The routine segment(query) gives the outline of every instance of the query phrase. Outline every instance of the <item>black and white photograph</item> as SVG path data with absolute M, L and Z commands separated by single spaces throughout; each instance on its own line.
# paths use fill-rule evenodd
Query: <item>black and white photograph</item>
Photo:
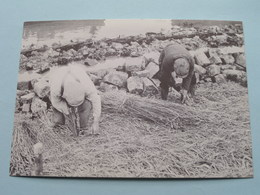
M 33 21 L 24 23 L 20 56 L 14 118 L 13 137 L 11 149 L 10 176 L 59 177 L 112 178 L 253 178 L 252 148 L 250 124 L 245 47 L 243 25 L 241 21 L 182 20 L 165 19 L 104 19 L 98 20 Z

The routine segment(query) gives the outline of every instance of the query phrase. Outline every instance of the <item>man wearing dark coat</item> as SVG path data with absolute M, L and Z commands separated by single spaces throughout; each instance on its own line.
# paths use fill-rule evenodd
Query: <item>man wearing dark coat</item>
M 188 92 L 192 95 L 194 95 L 194 92 L 196 84 L 196 78 L 194 72 L 194 60 L 193 58 L 188 51 L 182 46 L 176 43 L 174 43 L 166 46 L 161 53 L 160 57 L 159 58 L 159 65 L 160 69 L 156 77 L 161 81 L 160 88 L 161 86 L 161 95 L 162 99 L 167 100 L 169 89 L 169 87 L 173 87 L 176 88 L 175 82 L 176 78 L 181 78 L 182 80 L 181 93 L 181 100 L 184 104 L 188 97 Z

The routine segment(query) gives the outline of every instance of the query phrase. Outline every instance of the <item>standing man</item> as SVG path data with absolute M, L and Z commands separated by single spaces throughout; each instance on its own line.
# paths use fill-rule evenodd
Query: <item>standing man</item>
M 85 133 L 83 132 L 86 131 L 89 119 L 91 112 L 91 108 L 93 111 L 93 116 L 94 120 L 92 126 L 92 133 L 98 133 L 99 129 L 99 123 L 101 112 L 101 99 L 97 92 L 93 82 L 83 68 L 75 64 L 71 65 L 65 66 L 55 69 L 57 70 L 52 71 L 50 81 L 50 98 L 53 108 L 54 113 L 53 118 L 54 125 L 65 125 L 65 115 L 69 115 L 69 112 L 71 108 L 76 110 L 78 112 L 80 129 L 79 128 L 79 132 Z M 77 128 L 77 134 L 78 130 Z
M 157 75 L 157 76 L 161 82 L 160 86 L 161 88 L 161 95 L 162 99 L 167 100 L 169 89 L 170 85 L 171 86 L 175 87 L 175 83 L 176 79 L 180 78 L 182 79 L 181 100 L 182 104 L 183 102 L 184 104 L 188 97 L 188 92 L 190 92 L 193 96 L 196 84 L 196 78 L 194 72 L 194 62 L 193 58 L 188 51 L 182 46 L 178 44 L 170 44 L 165 47 L 161 53 L 160 57 L 159 58 L 159 65 L 160 69 Z

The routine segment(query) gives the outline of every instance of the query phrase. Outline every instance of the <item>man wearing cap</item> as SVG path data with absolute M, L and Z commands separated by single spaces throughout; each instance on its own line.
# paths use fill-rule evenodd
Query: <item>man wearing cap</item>
M 159 58 L 159 68 L 160 66 L 159 75 L 159 79 L 161 82 L 160 87 L 161 85 L 161 95 L 162 99 L 166 100 L 168 95 L 170 85 L 174 87 L 176 79 L 181 78 L 182 80 L 182 88 L 181 92 L 182 98 L 182 103 L 186 103 L 185 102 L 188 97 L 188 92 L 189 92 L 193 95 L 195 87 L 196 81 L 196 79 L 194 73 L 194 61 L 192 57 L 188 51 L 182 46 L 176 43 L 177 44 L 171 44 L 166 46 L 161 53 L 161 54 Z
M 84 133 L 87 128 L 88 122 L 92 107 L 93 112 L 93 116 L 92 133 L 98 133 L 99 129 L 99 123 L 101 112 L 101 100 L 98 94 L 93 82 L 83 68 L 74 64 L 72 65 L 64 66 L 52 71 L 50 79 L 50 98 L 53 108 L 53 119 L 54 125 L 61 125 L 65 124 L 65 119 L 64 115 L 69 115 L 70 108 L 77 108 L 79 119 L 80 131 Z

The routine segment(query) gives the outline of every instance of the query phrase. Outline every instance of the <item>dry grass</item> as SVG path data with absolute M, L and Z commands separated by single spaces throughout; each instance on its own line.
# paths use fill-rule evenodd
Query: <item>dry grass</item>
M 252 177 L 252 161 L 248 106 L 247 99 L 247 88 L 242 87 L 235 83 L 230 82 L 222 85 L 200 86 L 194 99 L 189 106 L 173 103 L 177 97 L 171 94 L 168 102 L 156 99 L 138 97 L 123 93 L 116 93 L 103 94 L 103 109 L 100 127 L 102 131 L 100 136 L 88 135 L 81 137 L 74 137 L 68 127 L 61 128 L 54 130 L 50 128 L 49 113 L 36 120 L 30 122 L 30 129 L 36 137 L 36 141 L 44 143 L 44 175 L 48 176 L 83 177 L 121 177 L 172 178 L 237 177 Z M 24 115 L 18 114 L 15 119 L 13 150 L 11 165 L 15 171 L 10 174 L 28 175 L 31 167 L 31 160 L 17 171 L 18 164 L 25 161 L 19 157 L 23 154 L 29 159 L 31 158 L 31 146 L 30 137 L 24 130 L 21 121 L 26 119 Z

